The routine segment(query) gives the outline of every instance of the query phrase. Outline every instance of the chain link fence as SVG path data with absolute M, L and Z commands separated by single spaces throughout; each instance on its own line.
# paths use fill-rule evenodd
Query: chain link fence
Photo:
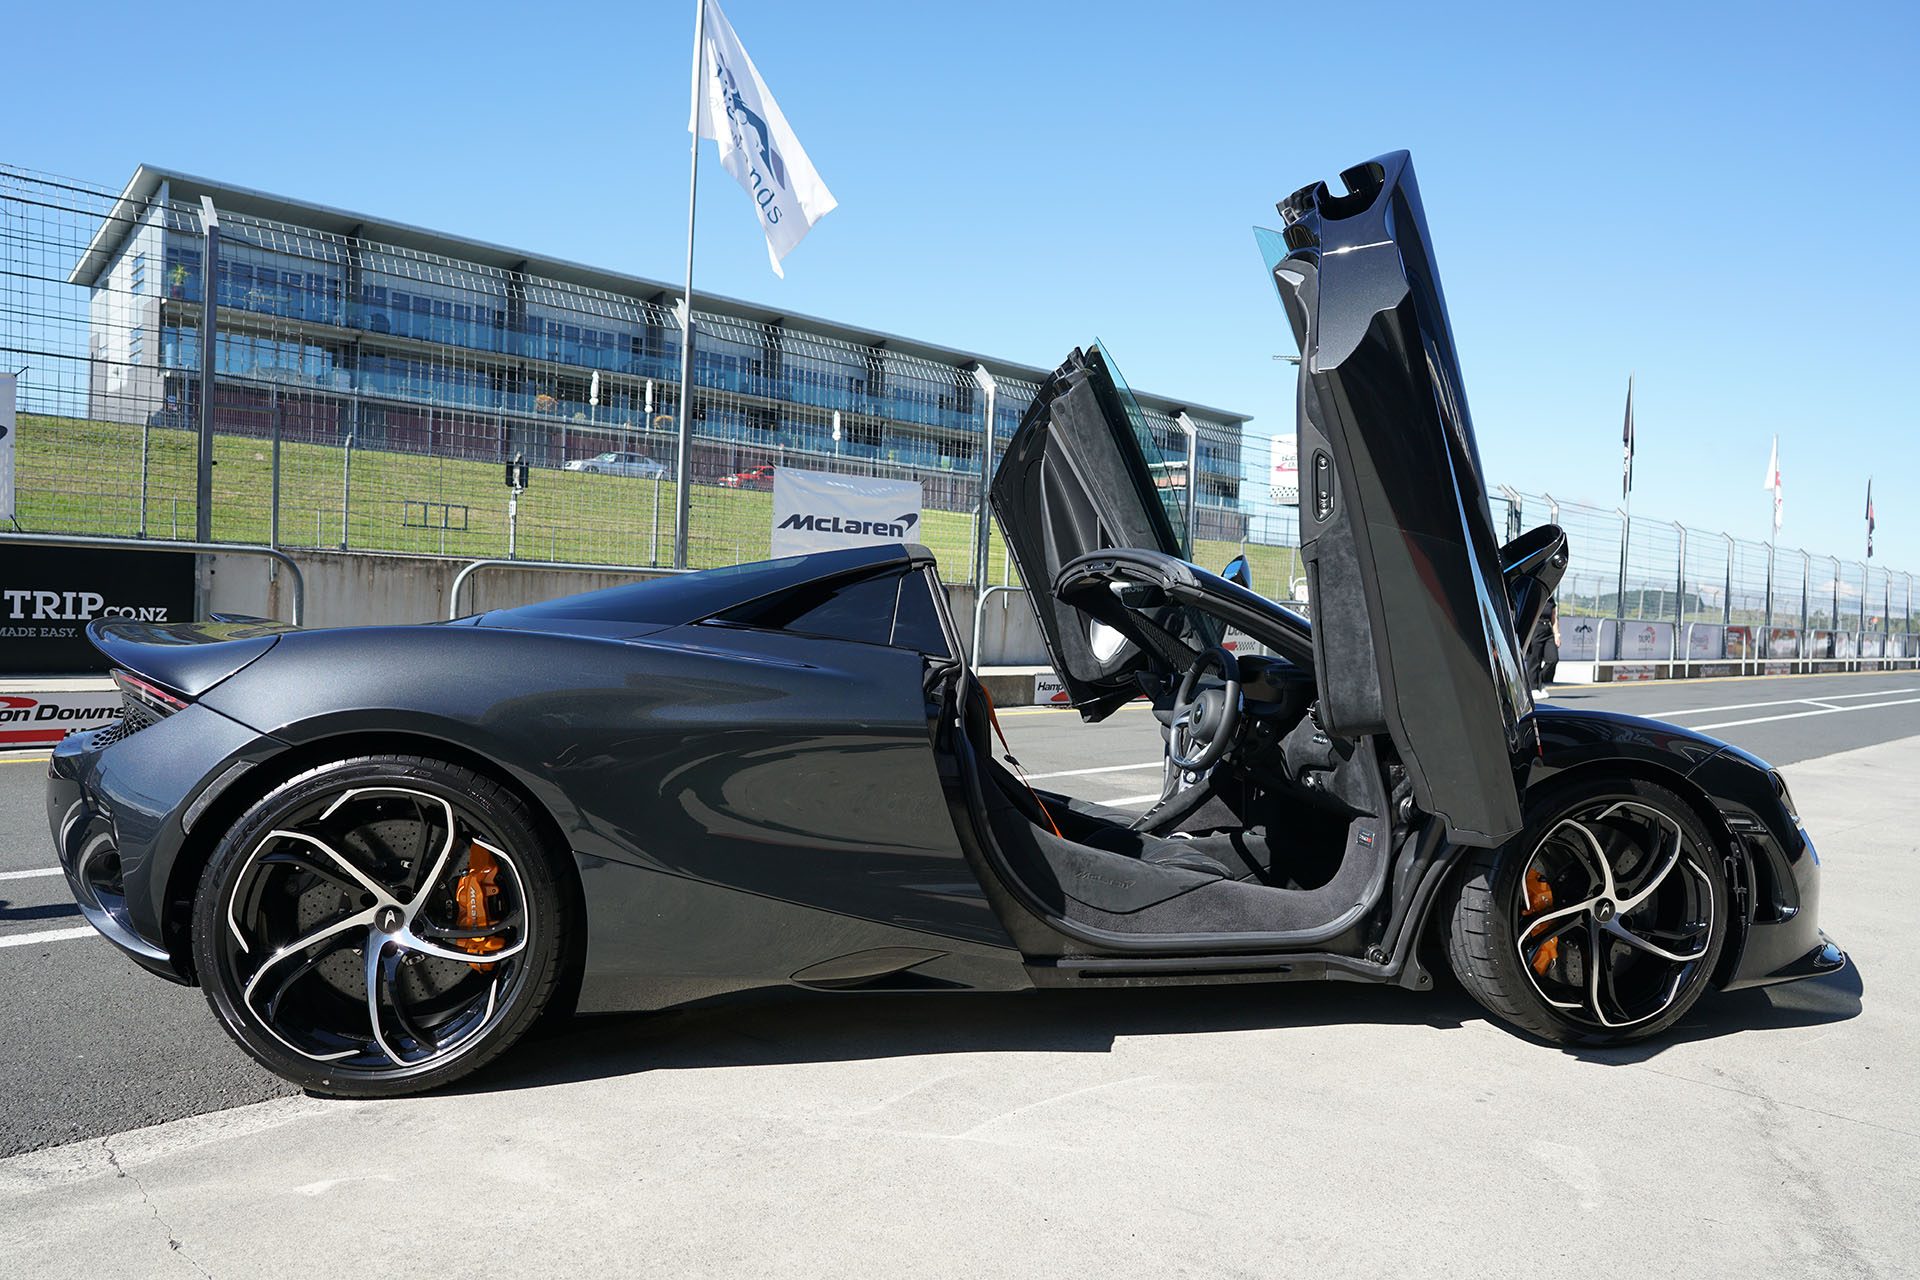
M 191 539 L 199 526 L 199 416 L 209 287 L 214 295 L 213 427 L 207 532 L 216 542 L 637 566 L 671 562 L 682 326 L 668 290 L 639 295 L 222 210 L 211 238 L 200 206 L 0 166 L 0 362 L 20 373 L 16 522 L 26 531 Z M 981 459 L 991 407 L 994 464 L 1039 388 L 1032 381 L 834 336 L 805 326 L 696 311 L 689 563 L 700 568 L 765 558 L 771 539 L 771 470 L 783 466 L 916 480 L 924 497 L 920 539 L 936 553 L 947 581 L 1017 585 L 1017 574 L 995 529 L 976 566 Z M 1913 645 L 1913 575 L 1502 487 L 1492 513 L 1506 537 L 1550 521 L 1567 530 L 1572 558 L 1558 598 L 1568 617 L 1689 625 L 1880 635 L 1882 653 Z M 1305 602 L 1295 501 L 1268 488 L 1268 442 L 1237 421 L 1143 405 L 1164 484 L 1193 509 L 1193 559 L 1216 568 L 1244 553 L 1263 595 Z M 507 462 L 526 461 L 531 483 L 517 496 L 505 485 Z

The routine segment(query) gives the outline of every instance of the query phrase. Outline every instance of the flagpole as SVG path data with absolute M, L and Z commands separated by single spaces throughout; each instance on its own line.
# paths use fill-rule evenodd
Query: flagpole
M 688 569 L 691 466 L 692 381 L 694 329 L 692 298 L 696 200 L 700 131 L 698 127 L 703 59 L 705 0 L 694 0 L 696 9 L 690 91 L 690 175 L 686 247 L 685 292 L 683 298 L 676 479 L 673 568 Z
M 1621 655 L 1625 616 L 1625 595 L 1628 570 L 1631 528 L 1631 496 L 1632 450 L 1638 444 L 1633 425 L 1633 376 L 1630 372 L 1626 424 L 1623 430 L 1623 504 L 1621 508 L 1622 522 L 1619 571 L 1616 586 L 1616 624 L 1614 632 L 1614 658 L 1618 659 Z
M 1766 632 L 1772 628 L 1772 613 L 1774 598 L 1774 579 L 1780 496 L 1778 450 L 1778 437 L 1775 433 L 1771 454 L 1773 466 L 1771 478 L 1773 482 L 1770 490 L 1769 531 L 1767 542 L 1768 551 L 1761 644 L 1761 655 L 1765 657 Z

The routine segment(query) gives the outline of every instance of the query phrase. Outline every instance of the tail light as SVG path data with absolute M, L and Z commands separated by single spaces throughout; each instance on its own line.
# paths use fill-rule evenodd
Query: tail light
M 123 715 L 119 724 L 108 731 L 110 741 L 116 741 L 153 724 L 184 709 L 189 703 L 182 696 L 124 669 L 115 669 L 110 673 L 122 696 Z
M 1790 818 L 1797 826 L 1801 820 L 1794 801 L 1783 776 L 1777 770 L 1769 772 L 1769 777 L 1775 792 Z

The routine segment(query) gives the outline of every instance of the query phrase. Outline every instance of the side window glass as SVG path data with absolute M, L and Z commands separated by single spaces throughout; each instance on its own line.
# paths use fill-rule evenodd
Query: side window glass
M 882 645 L 890 644 L 902 576 L 897 573 L 844 584 L 808 584 L 719 616 L 722 621 L 763 629 Z
M 892 639 L 893 645 L 937 657 L 950 657 L 947 640 L 931 592 L 938 589 L 926 572 L 912 572 L 902 579 Z

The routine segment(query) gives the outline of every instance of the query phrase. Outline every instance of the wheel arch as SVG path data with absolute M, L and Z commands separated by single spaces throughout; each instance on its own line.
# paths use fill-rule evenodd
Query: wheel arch
M 185 980 L 197 983 L 192 961 L 191 928 L 194 895 L 202 872 L 222 837 L 249 807 L 286 781 L 326 762 L 365 755 L 390 754 L 423 756 L 475 771 L 513 793 L 527 808 L 541 837 L 567 856 L 559 857 L 558 881 L 571 897 L 573 930 L 565 942 L 562 977 L 549 1008 L 561 1012 L 571 1010 L 578 991 L 586 953 L 587 914 L 579 875 L 559 818 L 515 770 L 482 752 L 448 739 L 406 730 L 382 729 L 339 732 L 299 742 L 260 761 L 229 785 L 199 814 L 181 844 L 168 875 L 161 926 L 168 950 Z
M 1523 814 L 1541 799 L 1597 779 L 1626 779 L 1652 783 L 1673 792 L 1692 810 L 1714 838 L 1723 857 L 1730 859 L 1738 880 L 1731 886 L 1736 909 L 1730 911 L 1728 937 L 1709 983 L 1712 988 L 1723 988 L 1736 969 L 1751 925 L 1742 906 L 1753 885 L 1754 869 L 1744 845 L 1736 838 L 1706 792 L 1680 771 L 1644 757 L 1628 756 L 1584 760 L 1536 778 L 1525 789 L 1521 798 Z M 1453 895 L 1470 861 L 1464 857 L 1453 857 L 1440 890 L 1429 899 L 1418 935 L 1425 945 L 1444 944 L 1444 930 Z

